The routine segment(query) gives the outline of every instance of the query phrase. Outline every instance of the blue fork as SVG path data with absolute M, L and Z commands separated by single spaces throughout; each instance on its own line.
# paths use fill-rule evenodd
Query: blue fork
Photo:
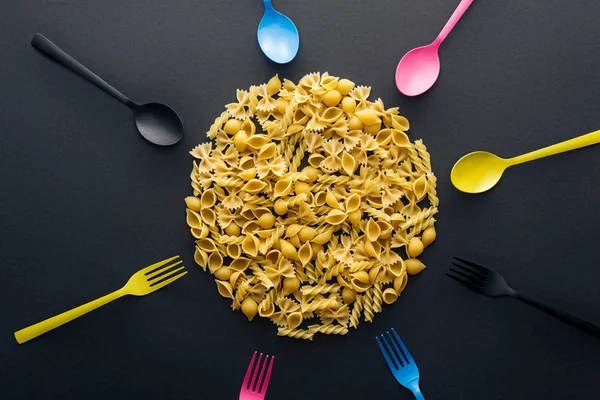
M 399 336 L 393 328 L 389 331 L 375 338 L 388 365 L 396 380 L 404 387 L 412 391 L 417 400 L 425 400 L 419 387 L 419 373 L 417 365 Z

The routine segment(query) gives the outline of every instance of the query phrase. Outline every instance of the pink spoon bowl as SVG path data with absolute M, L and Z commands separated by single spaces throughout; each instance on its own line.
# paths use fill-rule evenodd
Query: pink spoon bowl
M 406 53 L 397 66 L 395 77 L 396 85 L 400 92 L 408 96 L 416 96 L 425 92 L 431 88 L 438 78 L 440 70 L 440 64 L 438 51 L 441 44 L 460 19 L 469 6 L 472 4 L 473 0 L 462 0 L 436 39 L 430 44 L 426 46 L 416 48 Z

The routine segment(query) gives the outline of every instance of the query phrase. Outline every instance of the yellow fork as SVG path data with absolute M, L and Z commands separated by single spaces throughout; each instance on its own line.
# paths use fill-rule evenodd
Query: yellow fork
M 104 305 L 125 295 L 144 296 L 162 288 L 187 274 L 179 256 L 175 256 L 151 265 L 135 273 L 122 288 L 95 300 L 15 332 L 14 335 L 18 343 L 22 344 Z

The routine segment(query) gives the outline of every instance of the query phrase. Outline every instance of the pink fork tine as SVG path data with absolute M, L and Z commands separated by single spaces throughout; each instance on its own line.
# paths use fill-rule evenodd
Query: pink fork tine
M 246 373 L 242 384 L 242 387 L 245 391 L 248 387 L 248 384 L 252 370 L 253 370 L 253 366 L 256 356 L 257 352 L 255 351 L 252 358 L 250 362 Z
M 265 373 L 267 361 L 269 360 L 269 356 L 267 354 L 266 356 L 262 366 L 258 380 L 257 385 L 253 390 L 255 392 L 260 392 L 261 384 L 263 381 L 264 371 Z
M 253 374 L 252 381 L 249 388 L 247 389 L 253 392 L 255 391 L 255 386 L 258 375 L 258 372 L 263 355 L 261 352 L 257 362 L 256 367 L 254 370 Z
M 264 396 L 268 387 L 274 362 L 274 356 L 272 356 L 269 365 L 266 376 L 260 391 L 259 393 Z M 261 377 L 262 379 L 262 374 Z

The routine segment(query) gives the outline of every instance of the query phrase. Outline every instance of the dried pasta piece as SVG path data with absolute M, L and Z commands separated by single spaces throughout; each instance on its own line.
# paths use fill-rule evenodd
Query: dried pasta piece
M 308 330 L 298 329 L 294 329 L 282 327 L 278 327 L 278 336 L 286 336 L 291 337 L 297 339 L 313 340 L 314 334 L 314 332 L 306 331 Z
M 257 316 L 271 319 L 278 327 L 278 335 L 312 340 L 315 334 L 346 334 L 349 326 L 356 328 L 361 318 L 369 321 L 388 304 L 394 303 L 406 286 L 409 275 L 420 273 L 425 267 L 417 258 L 436 237 L 434 225 L 439 203 L 436 188 L 437 180 L 431 168 L 430 154 L 421 140 L 411 142 L 406 132 L 410 126 L 397 107 L 386 107 L 381 99 L 369 100 L 371 89 L 325 73 L 310 73 L 295 83 L 275 76 L 266 83 L 236 91 L 236 101 L 229 104 L 210 126 L 207 135 L 211 142 L 199 144 L 190 151 L 194 159 L 190 176 L 193 196 L 186 197 L 186 220 L 196 244 L 194 259 L 200 267 L 214 275 L 219 293 L 232 301 L 232 309 L 241 311 L 250 321 Z M 407 261 L 400 256 L 400 250 L 407 252 Z

